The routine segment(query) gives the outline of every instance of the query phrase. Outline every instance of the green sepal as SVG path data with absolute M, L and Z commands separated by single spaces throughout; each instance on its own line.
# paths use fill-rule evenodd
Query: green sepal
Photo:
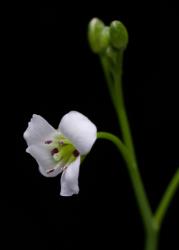
M 125 49 L 127 47 L 128 41 L 128 32 L 126 28 L 123 24 L 122 22 L 118 21 L 113 21 L 110 26 L 110 42 L 113 47 L 117 49 Z
M 98 18 L 94 18 L 90 21 L 88 29 L 88 38 L 91 49 L 94 53 L 99 53 L 104 50 L 106 49 L 109 44 L 110 36 L 109 27 L 106 27 L 103 22 L 99 19 Z

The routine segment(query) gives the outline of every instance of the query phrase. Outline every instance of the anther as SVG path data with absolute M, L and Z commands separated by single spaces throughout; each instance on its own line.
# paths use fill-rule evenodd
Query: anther
M 47 140 L 46 142 L 45 140 L 45 144 L 51 144 L 53 142 L 51 140 Z
M 80 153 L 79 154 L 78 150 L 75 149 L 73 152 L 73 155 L 76 157 L 78 157 Z
M 52 156 L 57 153 L 59 152 L 58 148 L 54 148 L 51 152 L 51 154 Z
M 55 169 L 51 169 L 47 171 L 47 174 L 51 173 L 55 171 Z

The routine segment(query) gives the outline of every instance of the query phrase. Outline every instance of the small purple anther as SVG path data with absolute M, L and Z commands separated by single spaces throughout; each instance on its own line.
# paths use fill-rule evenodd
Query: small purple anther
M 51 140 L 47 140 L 46 142 L 45 140 L 45 144 L 51 144 L 53 142 Z
M 73 155 L 76 157 L 78 157 L 80 153 L 79 154 L 78 150 L 75 149 L 73 152 Z
M 54 148 L 51 152 L 51 154 L 52 156 L 57 153 L 59 152 L 58 149 L 59 148 Z
M 51 173 L 55 171 L 55 169 L 51 169 L 47 171 L 47 174 Z

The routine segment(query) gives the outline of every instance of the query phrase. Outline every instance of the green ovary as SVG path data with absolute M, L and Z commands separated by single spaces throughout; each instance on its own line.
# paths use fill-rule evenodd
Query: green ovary
M 50 146 L 53 160 L 57 163 L 59 162 L 63 162 L 64 165 L 68 165 L 73 162 L 76 158 L 76 155 L 74 155 L 74 152 L 77 151 L 76 149 L 69 139 L 65 138 L 63 135 L 59 135 L 54 138 L 52 142 L 49 146 Z

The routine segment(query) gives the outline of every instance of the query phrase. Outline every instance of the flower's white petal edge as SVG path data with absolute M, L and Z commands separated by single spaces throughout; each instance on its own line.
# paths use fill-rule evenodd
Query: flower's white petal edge
M 51 155 L 49 150 L 46 145 L 40 144 L 36 145 L 32 145 L 27 148 L 26 151 L 28 153 L 33 157 L 34 157 L 37 162 L 39 166 L 39 169 L 40 173 L 46 177 L 54 177 L 58 175 L 58 174 L 62 172 L 62 168 L 54 162 Z M 47 172 L 53 169 L 55 170 L 49 173 Z
M 64 136 L 68 138 L 74 145 L 80 153 L 82 155 L 84 155 L 88 153 L 93 145 L 96 139 L 97 135 L 97 129 L 96 127 L 87 117 L 80 113 L 76 111 L 72 111 L 63 116 L 63 117 L 59 125 L 59 129 Z
M 32 118 L 28 124 L 28 127 L 24 133 L 24 138 L 26 141 L 28 146 L 33 145 L 31 144 L 36 144 L 44 142 L 46 140 L 54 134 L 56 133 L 56 130 L 42 117 L 38 115 L 34 114 L 32 117 Z
M 75 161 L 70 164 L 63 172 L 61 178 L 61 190 L 60 195 L 63 196 L 72 196 L 74 194 L 78 194 L 79 192 L 78 180 L 79 174 L 80 160 L 80 156 L 78 156 Z

